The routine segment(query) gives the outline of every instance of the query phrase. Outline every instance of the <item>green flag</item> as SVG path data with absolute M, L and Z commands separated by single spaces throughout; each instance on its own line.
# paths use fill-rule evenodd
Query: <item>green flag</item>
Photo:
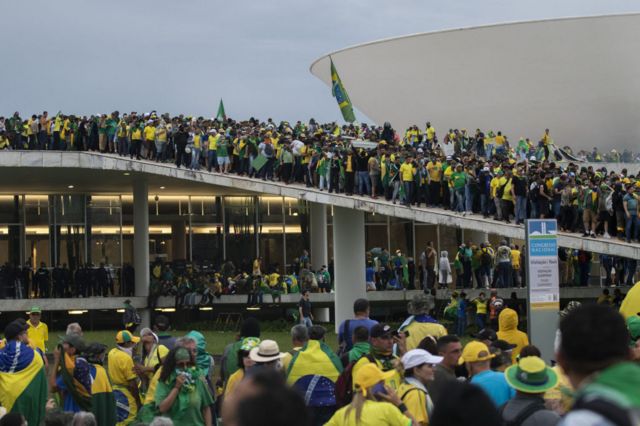
M 219 105 L 217 113 L 216 118 L 218 121 L 223 121 L 227 119 L 224 107 L 223 101 L 221 98 Z
M 334 65 L 331 59 L 331 70 L 332 90 L 332 94 L 336 99 L 342 113 L 344 120 L 348 122 L 353 122 L 356 120 L 351 102 Z

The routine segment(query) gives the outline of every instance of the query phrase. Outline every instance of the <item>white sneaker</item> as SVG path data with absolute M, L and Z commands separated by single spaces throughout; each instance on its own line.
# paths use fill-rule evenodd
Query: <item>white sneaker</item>
M 609 235 L 606 231 L 603 236 L 603 238 L 607 239 L 611 239 L 610 233 Z

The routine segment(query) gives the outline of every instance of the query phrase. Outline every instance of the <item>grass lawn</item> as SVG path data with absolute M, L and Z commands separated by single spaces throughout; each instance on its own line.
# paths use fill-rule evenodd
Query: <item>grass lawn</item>
M 220 331 L 204 330 L 200 329 L 199 331 L 203 333 L 207 342 L 207 348 L 208 352 L 214 355 L 222 355 L 225 346 L 235 340 L 236 332 L 228 331 Z M 117 331 L 85 331 L 84 338 L 87 343 L 92 342 L 98 342 L 106 345 L 111 348 L 115 346 L 115 335 Z M 289 331 L 262 331 L 261 339 L 271 339 L 277 341 L 281 351 L 287 351 L 291 349 L 291 341 Z M 326 343 L 334 350 L 337 350 L 337 336 L 333 330 L 333 325 L 325 325 L 326 328 L 331 328 L 327 332 L 325 339 Z M 172 335 L 178 337 L 186 334 L 189 330 L 181 330 L 177 331 L 173 331 Z

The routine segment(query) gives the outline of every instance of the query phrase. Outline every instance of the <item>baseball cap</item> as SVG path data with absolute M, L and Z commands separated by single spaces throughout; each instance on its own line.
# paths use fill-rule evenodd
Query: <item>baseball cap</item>
M 243 351 L 247 351 L 248 353 L 252 349 L 259 346 L 260 342 L 260 339 L 256 337 L 247 337 L 242 340 L 241 348 L 239 348 Z
M 431 354 L 427 351 L 422 349 L 413 349 L 404 354 L 401 359 L 404 369 L 408 369 L 423 365 L 424 364 L 436 364 L 440 363 L 444 358 L 440 356 L 435 356 Z
M 135 336 L 130 332 L 127 330 L 122 330 L 117 333 L 116 338 L 116 342 L 117 344 L 121 344 L 129 342 L 137 343 L 141 340 L 140 339 L 139 337 Z
M 65 335 L 62 340 L 63 343 L 66 343 L 75 348 L 79 351 L 84 351 L 87 347 L 84 341 L 79 335 L 75 334 L 68 334 L 70 335 Z
M 367 389 L 372 387 L 378 383 L 386 380 L 392 377 L 396 374 L 395 370 L 384 372 L 378 367 L 376 363 L 366 363 L 361 367 L 359 368 L 354 377 L 354 383 L 357 388 L 361 390 L 365 397 L 367 394 Z
M 637 341 L 640 337 L 640 316 L 634 315 L 636 316 L 630 316 L 627 320 L 627 327 L 629 332 L 630 338 L 630 346 L 635 346 Z
M 391 336 L 393 332 L 392 328 L 388 325 L 386 324 L 380 324 L 380 323 L 373 326 L 370 331 L 370 337 L 373 338 L 378 338 L 387 336 Z
M 497 341 L 497 335 L 495 331 L 493 329 L 489 328 L 483 328 L 476 334 L 475 338 L 479 340 L 487 340 L 493 342 Z
M 502 352 L 506 352 L 511 351 L 518 345 L 512 344 L 504 340 L 495 340 L 497 341 L 492 342 L 491 346 L 501 350 Z
M 33 306 L 29 312 L 29 314 L 41 313 L 42 312 L 40 307 L 38 306 Z
M 491 354 L 487 345 L 481 342 L 477 341 L 472 341 L 467 344 L 464 348 L 461 356 L 459 360 L 460 366 L 466 362 L 478 362 L 487 361 L 495 357 L 495 354 Z

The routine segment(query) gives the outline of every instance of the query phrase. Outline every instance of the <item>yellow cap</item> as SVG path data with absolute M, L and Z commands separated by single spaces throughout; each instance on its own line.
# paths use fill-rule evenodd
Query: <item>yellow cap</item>
M 116 342 L 117 344 L 121 344 L 129 342 L 137 343 L 141 340 L 140 339 L 139 337 L 135 336 L 127 330 L 122 330 L 117 333 L 116 338 Z
M 367 389 L 382 381 L 386 380 L 394 376 L 395 372 L 394 370 L 384 372 L 378 367 L 376 363 L 365 363 L 357 372 L 354 377 L 354 383 L 362 392 L 365 397 L 367 394 Z
M 480 362 L 489 360 L 495 357 L 495 354 L 491 354 L 487 345 L 481 342 L 477 341 L 472 341 L 467 344 L 464 348 L 461 356 L 459 360 L 460 366 L 466 362 Z

